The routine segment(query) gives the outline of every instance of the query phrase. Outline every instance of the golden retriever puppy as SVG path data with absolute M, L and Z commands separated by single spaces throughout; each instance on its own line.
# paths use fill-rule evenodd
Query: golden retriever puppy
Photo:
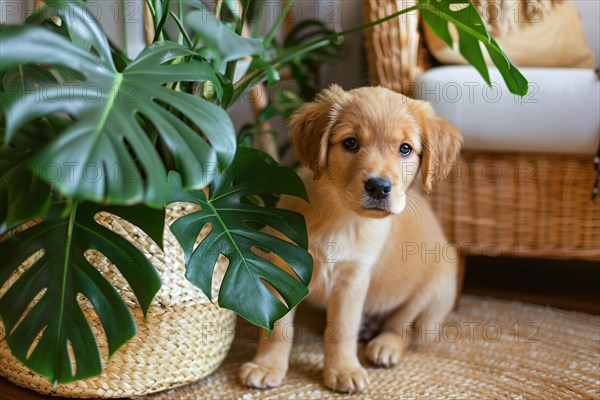
M 457 255 L 454 248 L 449 246 L 431 209 L 412 186 L 420 171 L 425 190 L 429 191 L 440 170 L 458 156 L 462 140 L 459 130 L 437 116 L 428 103 L 413 100 L 381 87 L 358 88 L 347 92 L 335 85 L 320 93 L 316 101 L 305 105 L 291 119 L 289 128 L 298 159 L 306 168 L 299 170 L 309 193 L 310 205 L 298 199 L 283 196 L 279 207 L 302 213 L 306 220 L 310 242 L 318 245 L 311 250 L 316 264 L 307 301 L 326 309 L 327 315 L 324 349 L 324 380 L 327 387 L 340 392 L 361 392 L 368 386 L 368 375 L 357 359 L 357 344 L 361 318 L 365 315 L 389 315 L 382 326 L 381 333 L 369 342 L 366 349 L 367 359 L 376 366 L 390 367 L 398 363 L 407 344 L 406 335 L 407 323 L 430 330 L 438 328 L 452 307 L 456 291 Z M 276 324 L 272 337 L 262 339 L 254 359 L 241 367 L 240 378 L 245 385 L 258 388 L 274 387 L 281 383 L 287 371 L 292 343 L 290 329 L 294 314 L 294 309 Z M 328 255 L 331 244 L 337 251 Z

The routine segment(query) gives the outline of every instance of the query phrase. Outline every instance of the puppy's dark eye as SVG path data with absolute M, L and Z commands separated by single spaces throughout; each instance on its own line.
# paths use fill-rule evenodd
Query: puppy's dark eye
M 406 156 L 410 154 L 412 151 L 412 150 L 411 146 L 405 143 L 401 145 L 399 151 L 402 156 Z
M 344 147 L 349 150 L 354 150 L 358 149 L 358 143 L 356 139 L 352 138 L 347 138 L 343 143 Z

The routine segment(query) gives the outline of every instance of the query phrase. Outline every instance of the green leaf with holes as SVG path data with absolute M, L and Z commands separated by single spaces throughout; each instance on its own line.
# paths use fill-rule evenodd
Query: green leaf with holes
M 49 210 L 51 187 L 36 174 L 27 167 L 28 161 L 43 148 L 45 144 L 55 138 L 69 123 L 60 117 L 52 117 L 48 119 L 40 119 L 20 127 L 12 142 L 6 144 L 5 121 L 4 115 L 0 115 L 0 236 L 8 229 L 28 220 L 43 216 Z M 0 97 L 5 98 L 9 95 L 21 94 L 34 89 L 37 84 L 57 84 L 56 78 L 48 71 L 37 66 L 25 66 L 7 70 L 2 76 L 0 88 Z
M 449 29 L 449 23 L 453 24 L 457 29 L 459 37 L 458 50 L 469 63 L 475 67 L 489 85 L 490 79 L 488 69 L 480 46 L 481 42 L 488 51 L 489 55 L 501 74 L 511 93 L 523 96 L 527 94 L 528 88 L 528 83 L 526 79 L 502 50 L 496 41 L 488 32 L 480 15 L 477 10 L 469 0 L 419 0 L 417 6 L 424 20 L 434 33 L 442 39 L 451 48 L 455 47 Z
M 60 174 L 55 177 L 40 176 L 70 198 L 115 204 L 132 204 L 142 201 L 153 207 L 162 207 L 166 201 L 167 170 L 157 149 L 157 139 L 172 161 L 173 168 L 182 174 L 184 187 L 201 188 L 208 184 L 218 165 L 222 170 L 232 161 L 236 148 L 236 138 L 233 124 L 227 113 L 219 106 L 187 93 L 174 90 L 166 86 L 173 82 L 211 81 L 218 95 L 222 95 L 221 83 L 208 63 L 197 61 L 178 63 L 180 57 L 196 55 L 190 49 L 172 42 L 159 42 L 148 47 L 120 73 L 115 68 L 107 39 L 98 22 L 90 23 L 90 17 L 78 2 L 67 2 L 60 8 L 54 8 L 77 36 L 91 44 L 93 52 L 86 51 L 61 35 L 37 26 L 4 26 L 0 28 L 0 70 L 4 71 L 25 65 L 52 65 L 59 69 L 67 67 L 78 74 L 69 74 L 56 84 L 48 85 L 7 97 L 3 105 L 6 117 L 6 142 L 10 143 L 21 126 L 40 117 L 66 112 L 75 122 L 39 152 L 29 163 L 34 170 L 42 170 L 50 164 L 58 166 Z
M 218 301 L 220 306 L 234 311 L 252 323 L 271 330 L 275 322 L 308 295 L 308 287 L 312 274 L 313 261 L 307 250 L 308 244 L 305 222 L 302 215 L 288 210 L 278 209 L 259 199 L 262 195 L 285 194 L 307 199 L 307 195 L 301 180 L 293 170 L 277 163 L 267 155 L 257 150 L 241 147 L 229 168 L 210 185 L 209 196 L 203 191 L 182 191 L 181 179 L 175 171 L 169 174 L 170 202 L 190 202 L 200 206 L 201 210 L 180 218 L 171 225 L 171 230 L 183 248 L 186 262 L 186 277 L 210 298 L 212 291 L 212 278 L 219 255 L 223 255 L 230 261 L 220 289 Z M 269 260 L 270 256 L 258 255 L 257 250 L 267 251 L 277 255 L 291 267 L 295 276 L 289 274 Z M 213 228 L 203 241 L 195 248 L 195 244 L 201 230 L 208 223 Z M 265 226 L 279 232 L 290 240 L 286 241 L 260 229 Z M 283 298 L 284 303 L 273 293 L 265 283 L 271 286 Z
M 104 207 L 90 203 L 72 204 L 65 217 L 66 203 L 54 204 L 42 222 L 14 234 L 0 243 L 0 253 L 4 256 L 0 267 L 0 286 L 4 285 L 24 261 L 39 250 L 44 252 L 8 289 L 0 298 L 0 316 L 4 324 L 7 343 L 13 354 L 30 369 L 46 377 L 53 383 L 65 383 L 97 375 L 102 372 L 100 353 L 94 336 L 76 298 L 80 293 L 91 302 L 104 328 L 110 355 L 136 334 L 137 328 L 131 312 L 117 291 L 83 255 L 89 249 L 94 249 L 106 256 L 112 262 L 127 281 L 145 315 L 160 286 L 160 278 L 150 261 L 131 243 L 117 234 L 103 227 L 94 220 L 96 213 L 103 211 L 119 216 L 144 230 L 157 244 L 161 245 L 164 222 L 164 210 L 155 210 L 144 206 L 124 207 Z M 43 291 L 41 298 L 28 310 L 34 299 Z M 74 360 L 69 353 L 69 345 L 72 349 Z
M 40 150 L 47 141 L 55 137 L 56 133 L 52 124 L 45 120 L 38 120 L 21 128 L 12 143 L 8 146 L 2 143 L 4 136 L 4 129 L 0 127 L 0 235 L 12 228 L 26 221 L 43 216 L 49 210 L 51 199 L 51 187 L 27 167 L 28 160 Z

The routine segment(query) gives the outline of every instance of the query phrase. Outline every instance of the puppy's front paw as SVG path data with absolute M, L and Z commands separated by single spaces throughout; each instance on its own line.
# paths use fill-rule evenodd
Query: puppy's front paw
M 333 367 L 325 368 L 324 377 L 325 385 L 329 388 L 338 392 L 353 393 L 358 393 L 364 391 L 369 383 L 369 379 L 366 370 L 360 366 L 345 367 Z
M 247 362 L 240 368 L 240 378 L 242 383 L 250 387 L 262 389 L 275 387 L 281 384 L 287 372 L 285 367 L 268 366 L 253 362 Z
M 383 332 L 368 343 L 366 350 L 366 357 L 373 365 L 384 367 L 392 367 L 398 363 L 403 353 L 405 345 L 399 335 L 391 332 Z

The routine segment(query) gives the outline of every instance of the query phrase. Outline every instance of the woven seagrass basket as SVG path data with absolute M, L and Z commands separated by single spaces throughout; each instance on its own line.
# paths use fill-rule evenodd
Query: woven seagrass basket
M 596 172 L 591 155 L 503 153 L 463 151 L 461 159 L 445 181 L 438 182 L 429 198 L 449 240 L 459 246 L 462 255 L 505 256 L 600 261 L 600 201 L 592 201 L 591 196 Z M 370 78 L 373 84 L 380 85 L 410 96 L 414 90 L 419 75 L 437 62 L 429 53 L 421 34 L 422 23 L 418 12 L 412 12 L 376 26 L 366 32 L 366 46 Z M 365 20 L 370 22 L 413 5 L 416 0 L 368 0 L 364 3 Z
M 113 215 L 100 213 L 96 217 L 97 222 L 121 235 L 134 244 L 149 258 L 160 274 L 162 286 L 151 305 L 145 320 L 133 293 L 123 278 L 103 255 L 89 249 L 85 256 L 117 289 L 130 308 L 138 327 L 137 335 L 116 352 L 109 361 L 107 343 L 99 320 L 90 303 L 83 299 L 82 308 L 97 338 L 103 361 L 104 371 L 100 376 L 58 386 L 54 389 L 48 379 L 29 370 L 12 355 L 4 339 L 0 341 L 0 374 L 18 385 L 29 388 L 41 393 L 67 397 L 104 398 L 126 397 L 151 393 L 184 385 L 205 377 L 218 368 L 228 352 L 234 337 L 235 314 L 210 302 L 204 294 L 185 279 L 183 251 L 166 225 L 164 233 L 164 252 L 146 235 L 135 226 Z M 168 207 L 166 221 L 169 226 L 175 219 L 192 211 L 195 206 L 178 203 Z M 5 337 L 4 327 L 0 323 L 0 339 Z M 17 278 L 18 273 L 7 282 L 6 288 Z M 25 262 L 33 262 L 34 257 Z

